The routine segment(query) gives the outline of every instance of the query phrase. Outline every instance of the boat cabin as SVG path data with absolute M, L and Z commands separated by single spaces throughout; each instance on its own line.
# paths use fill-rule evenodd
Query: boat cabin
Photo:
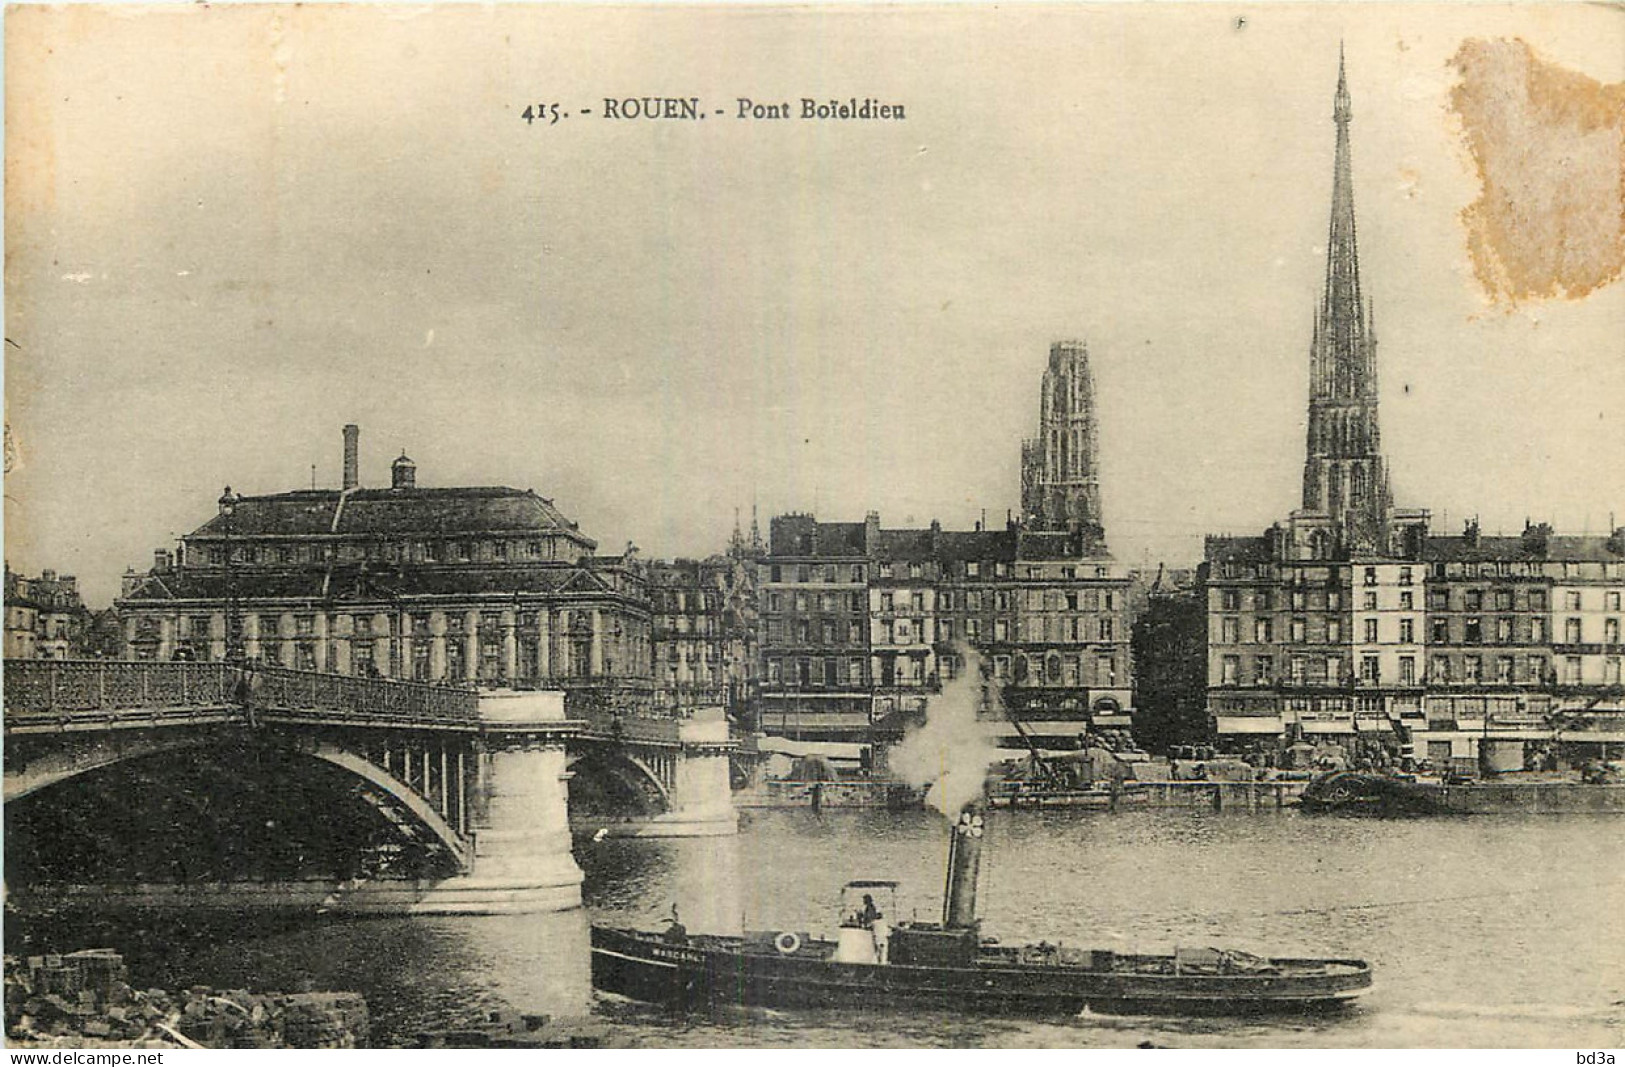
M 838 940 L 834 958 L 837 962 L 883 964 L 888 962 L 889 943 L 893 931 L 892 922 L 895 914 L 897 882 L 882 880 L 853 880 L 842 888 Z

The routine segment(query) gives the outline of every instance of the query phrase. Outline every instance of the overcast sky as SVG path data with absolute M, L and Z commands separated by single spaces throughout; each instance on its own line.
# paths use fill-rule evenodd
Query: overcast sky
M 6 20 L 6 401 L 19 464 L 6 479 L 6 554 L 14 569 L 76 572 L 94 604 L 114 596 L 120 572 L 210 517 L 222 486 L 260 494 L 338 482 L 342 424 L 361 424 L 363 484 L 387 485 L 389 460 L 405 448 L 423 485 L 507 484 L 549 495 L 609 552 L 634 540 L 647 555 L 705 554 L 724 545 L 735 511 L 813 510 L 826 519 L 965 526 L 1017 506 L 1019 439 L 1036 425 L 1039 380 L 1052 339 L 1087 340 L 1098 384 L 1106 529 L 1120 558 L 1195 562 L 1204 532 L 1257 532 L 1298 504 L 1312 316 L 1324 267 L 1339 39 L 1347 50 L 1362 277 L 1376 308 L 1384 437 L 1397 503 L 1514 530 L 1530 515 L 1572 533 L 1625 512 L 1625 287 L 1510 310 L 1491 306 L 1472 278 L 1458 215 L 1479 190 L 1448 101 L 1451 56 L 1466 37 L 1522 36 L 1546 59 L 1605 82 L 1625 77 L 1625 18 L 1617 8 L 1211 6 L 926 9 L 234 8 L 13 10 Z M 906 106 L 905 122 L 743 122 L 732 118 L 738 99 L 873 98 Z M 614 122 L 601 117 L 604 97 L 690 95 L 728 113 L 693 123 Z M 595 112 L 527 127 L 527 102 Z

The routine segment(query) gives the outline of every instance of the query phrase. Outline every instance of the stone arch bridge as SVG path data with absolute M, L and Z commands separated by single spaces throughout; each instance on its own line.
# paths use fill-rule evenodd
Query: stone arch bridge
M 650 718 L 598 710 L 567 717 L 564 694 L 554 691 L 472 690 L 226 663 L 6 660 L 4 667 L 4 800 L 8 805 L 93 771 L 148 757 L 215 751 L 272 752 L 288 766 L 339 772 L 408 837 L 435 854 L 443 877 L 353 879 L 339 883 L 142 886 L 140 903 L 194 905 L 213 892 L 225 906 L 312 904 L 361 913 L 513 913 L 578 907 L 582 874 L 571 853 L 567 784 L 573 769 L 610 779 L 648 814 L 615 829 L 640 835 L 689 836 L 733 834 L 738 826 L 729 791 L 729 757 L 734 748 L 721 709 L 705 709 L 685 718 Z M 105 895 L 110 887 L 82 888 L 86 894 Z

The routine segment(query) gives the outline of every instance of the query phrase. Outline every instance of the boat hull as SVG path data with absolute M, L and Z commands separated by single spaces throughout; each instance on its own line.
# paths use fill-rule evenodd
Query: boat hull
M 1263 1014 L 1324 1011 L 1341 1008 L 1370 988 L 1369 969 L 1360 961 L 1334 961 L 1334 974 L 1309 976 L 1155 974 L 1096 971 L 1075 967 L 1007 965 L 983 962 L 967 967 L 854 964 L 833 962 L 812 944 L 791 955 L 746 952 L 740 939 L 698 938 L 683 944 L 662 942 L 656 934 L 594 926 L 592 930 L 592 975 L 597 989 L 687 1010 L 742 1006 L 786 1008 L 934 1008 L 982 1014 L 1032 1017 L 1074 1015 L 1085 1010 L 1110 1013 Z

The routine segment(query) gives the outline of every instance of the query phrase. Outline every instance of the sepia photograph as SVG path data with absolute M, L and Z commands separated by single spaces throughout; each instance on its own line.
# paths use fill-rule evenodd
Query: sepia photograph
M 1614 1064 L 1625 1026 L 1625 6 L 1546 3 L 374 4 L 12 4 L 4 10 L 4 1042 L 8 1049 L 1553 1049 Z

